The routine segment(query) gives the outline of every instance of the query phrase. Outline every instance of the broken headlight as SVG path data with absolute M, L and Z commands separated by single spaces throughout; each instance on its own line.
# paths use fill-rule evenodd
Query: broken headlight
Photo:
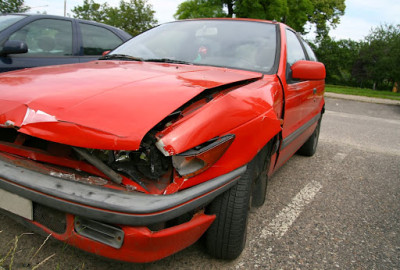
M 170 170 L 171 166 L 171 157 L 166 157 L 157 149 L 152 140 L 147 138 L 142 143 L 141 148 L 137 151 L 131 151 L 97 150 L 90 150 L 90 153 L 98 158 L 115 171 L 123 174 L 135 181 L 139 181 L 144 178 L 155 180 L 158 179 Z
M 194 176 L 204 171 L 210 167 L 218 161 L 226 151 L 233 141 L 234 139 L 234 135 L 230 134 L 225 136 L 213 139 L 205 143 L 187 151 L 183 153 L 176 155 L 172 156 L 172 162 L 174 167 L 179 174 L 183 177 L 189 178 Z

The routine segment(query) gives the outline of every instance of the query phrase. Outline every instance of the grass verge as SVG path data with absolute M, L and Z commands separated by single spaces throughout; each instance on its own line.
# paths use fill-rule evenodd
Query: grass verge
M 352 95 L 371 97 L 387 99 L 396 100 L 400 100 L 400 93 L 395 93 L 388 91 L 381 91 L 369 89 L 344 86 L 330 85 L 329 84 L 325 86 L 325 91 L 334 93 Z
M 14 261 L 15 255 L 19 252 L 17 251 L 19 239 L 23 236 L 26 235 L 30 235 L 33 233 L 24 233 L 18 236 L 15 236 L 14 241 L 10 242 L 11 246 L 8 252 L 0 258 L 0 270 L 12 270 L 14 265 Z M 41 245 L 32 256 L 28 255 L 27 260 L 23 265 L 27 267 L 25 268 L 31 268 L 31 270 L 35 270 L 42 266 L 49 260 L 56 255 L 55 254 L 55 253 L 49 256 L 35 265 L 33 263 L 33 259 L 39 252 L 46 243 L 50 237 L 52 235 L 48 235 L 48 236 Z M 1 230 L 0 233 L 2 232 Z

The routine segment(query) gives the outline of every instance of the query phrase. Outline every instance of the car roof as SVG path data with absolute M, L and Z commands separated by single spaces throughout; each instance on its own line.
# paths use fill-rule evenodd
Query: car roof
M 113 29 L 117 31 L 125 33 L 131 36 L 130 34 L 119 28 L 109 25 L 106 24 L 93 21 L 86 20 L 75 18 L 61 16 L 57 15 L 41 14 L 21 13 L 8 13 L 6 14 L 1 14 L 0 16 L 9 15 L 19 15 L 27 17 L 32 17 L 46 19 L 66 19 L 68 20 L 80 22 L 87 23 Z
M 259 19 L 247 18 L 238 18 L 220 17 L 216 17 L 214 18 L 198 18 L 188 19 L 173 21 L 172 22 L 191 21 L 212 20 L 216 20 L 235 21 L 244 21 L 255 22 L 259 22 L 275 24 L 284 24 L 276 21 L 275 21 Z
M 261 19 L 247 18 L 239 18 L 219 17 L 215 17 L 213 18 L 199 18 L 187 19 L 179 20 L 168 22 L 169 23 L 181 22 L 188 21 L 199 21 L 206 20 L 213 21 L 217 20 L 234 21 L 240 21 L 255 22 L 268 23 L 276 25 L 280 27 L 282 27 L 282 26 L 292 30 L 292 31 L 298 33 L 294 29 L 287 25 L 287 24 L 273 20 L 274 21 Z

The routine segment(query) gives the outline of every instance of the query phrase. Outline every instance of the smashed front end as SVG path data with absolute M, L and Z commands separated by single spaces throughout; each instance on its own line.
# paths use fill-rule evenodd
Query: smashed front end
M 148 136 L 137 151 L 87 149 L 48 141 L 18 132 L 18 128 L 4 127 L 0 128 L 0 187 L 2 196 L 9 196 L 8 203 L 2 202 L 2 207 L 10 213 L 18 215 L 57 239 L 66 241 L 88 251 L 96 251 L 100 255 L 121 260 L 140 262 L 150 261 L 162 258 L 182 249 L 195 242 L 205 231 L 216 217 L 204 214 L 204 208 L 210 201 L 233 185 L 244 169 L 238 169 L 228 174 L 178 192 L 185 179 L 205 167 L 202 154 L 207 156 L 206 161 L 210 159 L 209 154 L 220 145 L 225 148 L 231 137 L 215 140 L 197 149 L 195 153 L 171 157 L 163 155 L 156 147 L 155 137 Z
M 245 165 L 233 170 L 225 168 L 221 175 L 221 168 L 212 170 L 211 173 L 203 173 L 219 160 L 235 139 L 233 133 L 215 137 L 185 151 L 178 150 L 182 144 L 176 144 L 176 149 L 164 143 L 176 135 L 170 135 L 185 117 L 203 106 L 210 97 L 196 99 L 168 116 L 147 133 L 136 150 L 98 149 L 71 145 L 55 141 L 68 141 L 68 137 L 81 136 L 81 139 L 73 138 L 90 146 L 96 143 L 103 144 L 97 135 L 101 132 L 77 124 L 64 122 L 42 111 L 27 108 L 24 116 L 19 122 L 8 113 L 0 115 L 0 193 L 3 198 L 0 207 L 7 214 L 31 226 L 36 227 L 58 239 L 90 252 L 114 259 L 133 262 L 145 262 L 157 260 L 172 254 L 196 242 L 214 220 L 216 216 L 205 214 L 205 207 L 215 198 L 233 186 L 245 170 Z M 52 134 L 66 134 L 58 138 Z M 54 141 L 45 138 L 54 136 Z M 211 93 L 215 97 L 222 93 Z M 106 135 L 104 140 L 111 140 Z M 199 136 L 199 140 L 206 138 Z

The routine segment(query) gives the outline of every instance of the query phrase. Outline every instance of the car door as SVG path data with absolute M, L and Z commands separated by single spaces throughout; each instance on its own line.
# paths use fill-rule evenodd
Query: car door
M 285 32 L 286 36 L 287 51 L 286 62 L 286 87 L 284 87 L 285 103 L 284 117 L 281 148 L 279 158 L 277 165 L 278 167 L 294 154 L 300 146 L 304 143 L 308 136 L 308 122 L 312 117 L 312 110 L 316 107 L 310 105 L 315 95 L 314 90 L 314 83 L 310 81 L 302 81 L 293 79 L 291 73 L 291 66 L 299 60 L 308 60 L 303 46 L 296 33 L 290 29 L 286 28 Z
M 78 62 L 79 59 L 75 52 L 75 49 L 73 37 L 73 25 L 72 20 L 66 19 L 40 18 L 29 22 L 9 35 L 6 40 L 13 40 L 25 42 L 28 47 L 28 53 L 4 55 L 0 57 L 0 71 L 8 71 L 18 69 L 41 66 L 63 64 Z
M 307 98 L 305 106 L 305 113 L 306 113 L 305 117 L 308 121 L 308 119 L 312 119 L 315 115 L 319 114 L 321 110 L 321 106 L 323 106 L 323 96 L 324 92 L 325 84 L 324 80 L 312 80 L 314 81 L 309 81 L 310 87 L 308 88 L 312 88 L 312 95 L 308 95 Z M 306 51 L 307 55 L 307 59 L 311 61 L 318 61 L 313 51 L 309 45 L 302 39 L 301 40 L 302 44 L 304 47 Z
M 103 52 L 112 50 L 124 42 L 124 40 L 111 30 L 106 28 L 99 25 L 90 24 L 82 22 L 78 23 L 80 30 L 81 34 L 80 45 L 80 62 L 85 62 L 98 59 L 100 57 L 101 57 Z

